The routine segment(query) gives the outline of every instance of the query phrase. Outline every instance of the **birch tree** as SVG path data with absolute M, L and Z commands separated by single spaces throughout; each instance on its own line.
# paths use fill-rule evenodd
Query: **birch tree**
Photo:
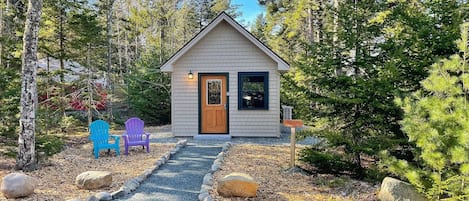
M 37 162 L 35 154 L 35 112 L 37 101 L 36 76 L 37 70 L 37 62 L 38 36 L 41 13 L 43 1 L 41 0 L 29 0 L 28 5 L 27 17 L 25 25 L 25 30 L 23 38 L 22 76 L 20 113 L 20 129 L 18 141 L 18 152 L 16 160 L 16 168 L 27 171 L 31 171 L 37 168 Z

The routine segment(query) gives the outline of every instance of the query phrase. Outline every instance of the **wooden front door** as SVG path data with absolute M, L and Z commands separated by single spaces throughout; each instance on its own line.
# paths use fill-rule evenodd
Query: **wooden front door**
M 224 134 L 228 133 L 227 119 L 227 77 L 224 75 L 201 75 L 199 84 L 201 92 L 200 99 L 201 115 L 200 119 L 201 133 L 208 134 Z

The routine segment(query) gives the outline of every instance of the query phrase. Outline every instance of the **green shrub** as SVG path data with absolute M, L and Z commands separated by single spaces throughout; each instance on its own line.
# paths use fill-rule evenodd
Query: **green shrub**
M 60 137 L 51 135 L 37 135 L 36 138 L 36 149 L 37 153 L 44 152 L 47 156 L 51 156 L 63 150 L 63 146 L 64 142 L 63 141 Z
M 343 156 L 312 146 L 304 149 L 300 151 L 299 160 L 309 164 L 313 165 L 318 173 L 324 173 L 339 174 L 349 172 L 355 172 L 358 168 L 355 164 L 348 161 L 349 160 L 344 160 Z
M 81 122 L 73 116 L 66 116 L 60 119 L 59 125 L 62 131 L 67 131 L 76 130 L 78 126 L 79 127 L 81 126 L 82 122 Z

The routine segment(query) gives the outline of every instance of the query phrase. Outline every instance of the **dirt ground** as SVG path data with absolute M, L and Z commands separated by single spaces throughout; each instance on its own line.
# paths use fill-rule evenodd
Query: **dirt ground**
M 113 150 L 108 154 L 106 151 L 101 151 L 100 157 L 96 160 L 92 154 L 92 144 L 87 141 L 86 136 L 81 139 L 76 138 L 72 144 L 69 143 L 67 148 L 60 153 L 53 156 L 46 161 L 42 161 L 42 167 L 35 171 L 25 173 L 39 179 L 40 183 L 36 189 L 34 194 L 30 197 L 16 200 L 41 201 L 52 200 L 65 200 L 75 198 L 79 198 L 83 200 L 96 192 L 105 191 L 112 192 L 118 190 L 123 184 L 126 181 L 141 174 L 145 170 L 149 168 L 165 153 L 173 148 L 176 144 L 167 144 L 151 143 L 150 148 L 150 153 L 148 153 L 140 147 L 132 147 L 129 152 L 128 156 L 124 155 L 124 148 L 122 142 L 120 148 L 121 152 L 121 156 L 116 156 Z M 78 189 L 74 184 L 76 176 L 83 172 L 93 170 L 109 171 L 112 172 L 112 183 L 109 187 L 97 190 L 86 190 Z M 0 178 L 9 173 L 14 172 L 15 159 L 0 156 Z M 0 200 L 14 200 L 16 199 L 6 199 L 0 192 Z
M 214 186 L 210 192 L 215 201 L 262 201 L 266 200 L 285 201 L 289 201 L 342 200 L 368 201 L 377 200 L 376 196 L 378 185 L 355 180 L 349 178 L 344 176 L 338 177 L 332 175 L 316 174 L 310 175 L 298 172 L 292 173 L 288 173 L 289 165 L 289 146 L 239 145 L 235 145 L 230 149 L 220 170 L 214 174 L 215 181 L 220 179 L 231 172 L 240 172 L 245 173 L 253 177 L 260 185 L 255 198 L 226 198 L 219 196 L 216 190 L 217 182 L 214 182 Z
M 222 198 L 216 191 L 216 181 L 214 187 L 210 192 L 215 201 L 239 201 L 243 200 L 258 201 L 264 200 L 283 201 L 343 200 L 371 201 L 376 199 L 378 185 L 355 180 L 344 176 L 340 177 L 329 175 L 315 174 L 311 175 L 299 172 L 293 173 L 287 172 L 289 165 L 289 146 L 246 145 L 235 145 L 230 149 L 220 170 L 215 173 L 214 177 L 215 181 L 232 172 L 242 172 L 250 175 L 261 184 L 256 198 Z M 74 198 L 84 199 L 97 192 L 104 191 L 112 192 L 120 188 L 125 181 L 140 174 L 146 169 L 150 168 L 161 155 L 173 148 L 175 144 L 167 144 L 151 143 L 151 151 L 148 155 L 142 148 L 131 148 L 129 156 L 121 155 L 116 157 L 112 150 L 110 154 L 102 152 L 98 160 L 93 158 L 91 145 L 84 136 L 83 138 L 68 141 L 66 149 L 60 153 L 55 155 L 48 160 L 42 162 L 43 166 L 36 171 L 25 173 L 40 180 L 40 184 L 35 191 L 35 195 L 25 198 L 16 200 L 37 200 L 41 201 L 50 200 L 64 200 Z M 90 170 L 103 170 L 113 172 L 113 182 L 110 187 L 94 191 L 78 189 L 74 184 L 75 177 L 81 173 Z M 0 156 L 0 178 L 13 171 L 14 159 Z M 8 200 L 6 199 L 0 194 L 0 200 Z M 121 154 L 124 148 L 121 145 Z

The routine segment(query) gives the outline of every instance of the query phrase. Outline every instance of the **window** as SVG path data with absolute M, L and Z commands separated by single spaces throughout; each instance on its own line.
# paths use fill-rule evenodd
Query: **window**
M 221 93 L 222 85 L 222 80 L 218 79 L 210 79 L 208 80 L 207 81 L 207 88 L 206 86 L 207 92 L 207 104 L 210 105 L 220 105 L 222 101 Z
M 268 110 L 268 72 L 254 72 L 244 73 L 240 72 L 238 75 L 238 109 L 243 110 Z

